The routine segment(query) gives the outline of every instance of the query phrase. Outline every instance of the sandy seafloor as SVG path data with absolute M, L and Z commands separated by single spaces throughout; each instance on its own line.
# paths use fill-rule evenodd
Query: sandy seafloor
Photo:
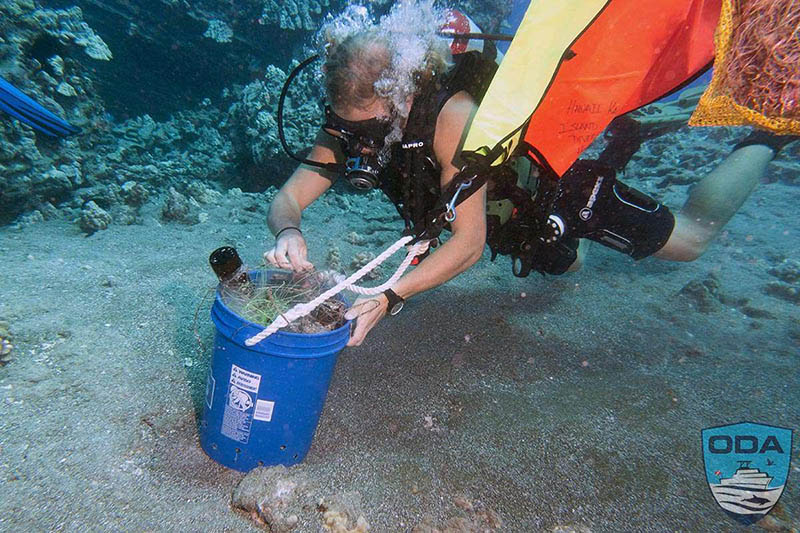
M 425 520 L 440 527 L 456 516 L 477 524 L 491 509 L 502 522 L 499 532 L 550 531 L 561 524 L 596 531 L 744 531 L 714 504 L 704 476 L 700 437 L 701 428 L 747 420 L 800 429 L 800 325 L 797 305 L 763 292 L 781 258 L 799 259 L 798 187 L 783 183 L 763 183 L 705 256 L 692 264 L 670 264 L 651 259 L 638 262 L 595 245 L 582 272 L 561 277 L 514 279 L 507 258 L 483 262 L 445 286 L 410 300 L 401 315 L 383 321 L 362 346 L 341 353 L 314 444 L 304 463 L 293 469 L 310 477 L 320 495 L 359 493 L 361 510 L 374 532 L 408 531 Z M 206 291 L 215 282 L 206 260 L 211 249 L 233 243 L 251 265 L 266 247 L 265 206 L 257 197 L 228 194 L 214 206 L 202 206 L 209 220 L 193 226 L 159 222 L 160 203 L 146 206 L 143 225 L 115 226 L 85 238 L 74 224 L 58 220 L 0 232 L 2 259 L 0 318 L 10 322 L 16 350 L 0 372 L 0 531 L 262 531 L 247 515 L 231 509 L 231 494 L 243 475 L 214 464 L 198 447 L 198 425 L 209 353 L 200 353 L 192 331 L 195 311 L 202 304 L 198 327 L 207 347 L 212 343 Z M 378 251 L 395 240 L 400 226 L 358 199 L 345 212 L 338 200 L 309 209 L 303 223 L 315 261 L 322 265 L 329 242 L 337 242 L 345 261 L 360 250 Z M 800 527 L 800 459 L 795 438 L 793 472 L 775 515 L 784 524 Z M 723 296 L 708 313 L 697 310 L 697 300 L 678 292 L 688 283 L 714 272 Z M 322 516 L 312 507 L 302 514 L 296 531 L 320 531 Z M 367 237 L 366 246 L 353 246 L 343 239 L 351 230 Z M 682 188 L 666 200 L 679 207 Z

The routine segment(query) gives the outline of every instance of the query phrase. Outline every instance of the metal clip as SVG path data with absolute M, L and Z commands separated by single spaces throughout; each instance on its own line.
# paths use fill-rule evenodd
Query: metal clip
M 455 207 L 457 199 L 461 191 L 468 188 L 472 186 L 473 181 L 470 179 L 465 182 L 461 183 L 450 201 L 447 206 L 447 210 L 444 217 L 447 222 L 449 223 L 453 222 L 456 218 Z

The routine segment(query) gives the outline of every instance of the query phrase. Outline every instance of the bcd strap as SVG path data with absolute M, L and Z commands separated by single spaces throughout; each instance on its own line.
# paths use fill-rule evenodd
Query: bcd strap
M 422 222 L 415 225 L 408 233 L 415 235 L 414 243 L 421 240 L 438 238 L 448 221 L 446 217 L 449 211 L 455 208 L 469 198 L 485 184 L 490 179 L 492 172 L 489 163 L 491 155 L 485 156 L 473 153 L 461 155 L 468 162 L 454 177 L 443 190 L 435 206 L 427 212 Z

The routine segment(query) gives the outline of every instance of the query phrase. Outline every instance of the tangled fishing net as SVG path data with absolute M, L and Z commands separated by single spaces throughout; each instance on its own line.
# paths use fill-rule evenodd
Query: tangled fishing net
M 800 0 L 723 0 L 723 6 L 715 37 L 716 56 L 713 79 L 703 96 L 690 122 L 691 125 L 711 126 L 730 125 L 747 125 L 758 126 L 778 134 L 800 134 Z
M 337 283 L 335 273 L 330 271 L 316 271 L 308 273 L 295 273 L 265 268 L 258 271 L 252 271 L 247 282 L 233 286 L 227 283 L 220 286 L 220 295 L 223 302 L 233 311 L 246 320 L 265 327 L 297 305 L 310 302 Z M 346 322 L 344 318 L 347 306 L 343 300 L 336 298 L 328 298 L 322 302 L 308 314 L 293 321 L 286 326 L 285 331 L 300 333 L 318 333 L 339 328 Z

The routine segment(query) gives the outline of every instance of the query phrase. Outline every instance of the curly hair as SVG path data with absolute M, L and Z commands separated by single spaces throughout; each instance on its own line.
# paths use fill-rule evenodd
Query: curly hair
M 391 55 L 388 41 L 373 30 L 349 35 L 341 43 L 330 46 L 324 68 L 326 93 L 329 103 L 335 107 L 351 107 L 364 108 L 376 98 L 375 84 L 391 66 Z
M 392 105 L 392 111 L 404 117 L 408 114 L 405 103 L 408 98 L 448 68 L 449 49 L 428 45 L 418 64 L 408 65 L 404 53 L 389 37 L 376 29 L 370 29 L 347 36 L 341 43 L 330 45 L 325 65 L 325 88 L 329 103 L 335 107 L 351 107 L 364 108 L 377 98 L 387 99 Z

